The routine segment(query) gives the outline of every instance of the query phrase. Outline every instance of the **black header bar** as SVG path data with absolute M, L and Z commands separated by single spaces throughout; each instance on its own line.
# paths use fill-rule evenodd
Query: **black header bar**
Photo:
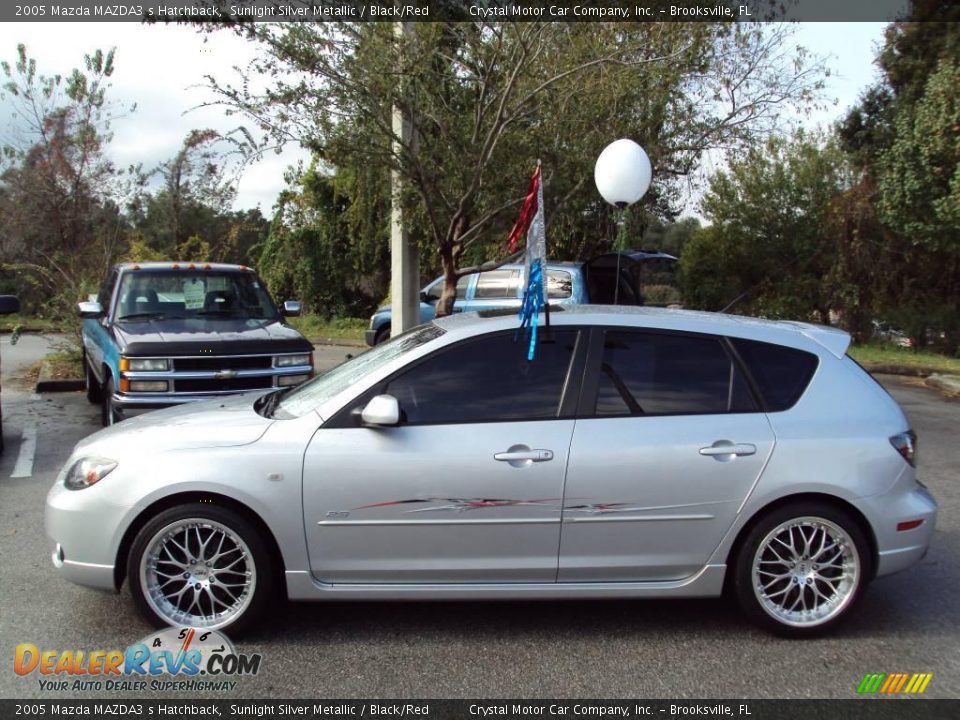
M 244 22 L 321 22 L 325 21 L 376 22 L 486 21 L 525 22 L 535 21 L 584 22 L 757 21 L 795 20 L 800 21 L 894 21 L 907 13 L 909 0 L 516 0 L 175 0 L 111 3 L 88 0 L 22 0 L 0 6 L 0 21 L 9 22 L 206 22 L 221 23 Z

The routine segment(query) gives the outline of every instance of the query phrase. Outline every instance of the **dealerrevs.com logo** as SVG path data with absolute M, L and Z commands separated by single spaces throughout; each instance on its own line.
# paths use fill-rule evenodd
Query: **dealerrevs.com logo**
M 263 657 L 259 654 L 238 654 L 230 640 L 218 631 L 193 628 L 169 628 L 150 635 L 123 650 L 70 650 L 42 649 L 31 643 L 17 644 L 14 656 L 14 672 L 20 676 L 38 675 L 39 688 L 44 691 L 104 691 L 135 692 L 147 690 L 162 691 L 199 691 L 206 690 L 233 691 L 238 684 L 234 677 L 257 675 Z

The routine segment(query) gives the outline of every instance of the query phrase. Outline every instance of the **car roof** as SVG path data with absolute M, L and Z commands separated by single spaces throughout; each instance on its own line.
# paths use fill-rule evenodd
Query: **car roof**
M 708 334 L 717 334 L 814 349 L 826 350 L 837 357 L 843 357 L 850 343 L 850 335 L 840 329 L 805 322 L 764 319 L 737 315 L 691 310 L 640 306 L 568 305 L 550 305 L 550 322 L 555 325 L 620 325 Z M 432 321 L 447 331 L 464 330 L 466 334 L 473 334 L 482 323 L 494 330 L 518 325 L 516 307 L 502 310 L 461 313 Z M 541 314 L 540 325 L 544 325 L 544 315 Z
M 156 271 L 197 270 L 228 271 L 233 272 L 254 272 L 253 268 L 243 265 L 220 263 L 180 261 L 152 261 L 148 262 L 131 262 L 116 264 L 116 268 L 121 271 L 134 271 L 141 270 Z

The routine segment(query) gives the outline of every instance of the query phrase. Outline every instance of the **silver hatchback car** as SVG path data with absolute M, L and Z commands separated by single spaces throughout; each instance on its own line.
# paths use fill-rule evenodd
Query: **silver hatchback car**
M 888 393 L 846 355 L 848 334 L 819 326 L 685 311 L 585 306 L 553 311 L 530 363 L 513 312 L 459 315 L 418 327 L 296 388 L 158 411 L 98 432 L 78 444 L 47 497 L 46 524 L 54 564 L 66 579 L 113 590 L 127 580 L 141 613 L 155 623 L 241 631 L 265 611 L 275 594 L 297 600 L 619 598 L 701 597 L 732 593 L 752 620 L 782 635 L 805 636 L 828 629 L 847 614 L 872 578 L 912 566 L 925 554 L 934 531 L 937 504 L 915 475 L 915 438 L 903 413 Z

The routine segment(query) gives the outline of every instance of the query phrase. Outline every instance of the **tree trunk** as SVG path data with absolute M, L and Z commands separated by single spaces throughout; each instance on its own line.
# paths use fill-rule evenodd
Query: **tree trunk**
M 453 246 L 445 243 L 440 250 L 444 278 L 442 294 L 437 303 L 436 312 L 436 317 L 445 317 L 452 314 L 456 298 L 456 287 L 458 279 L 456 272 L 453 249 Z

